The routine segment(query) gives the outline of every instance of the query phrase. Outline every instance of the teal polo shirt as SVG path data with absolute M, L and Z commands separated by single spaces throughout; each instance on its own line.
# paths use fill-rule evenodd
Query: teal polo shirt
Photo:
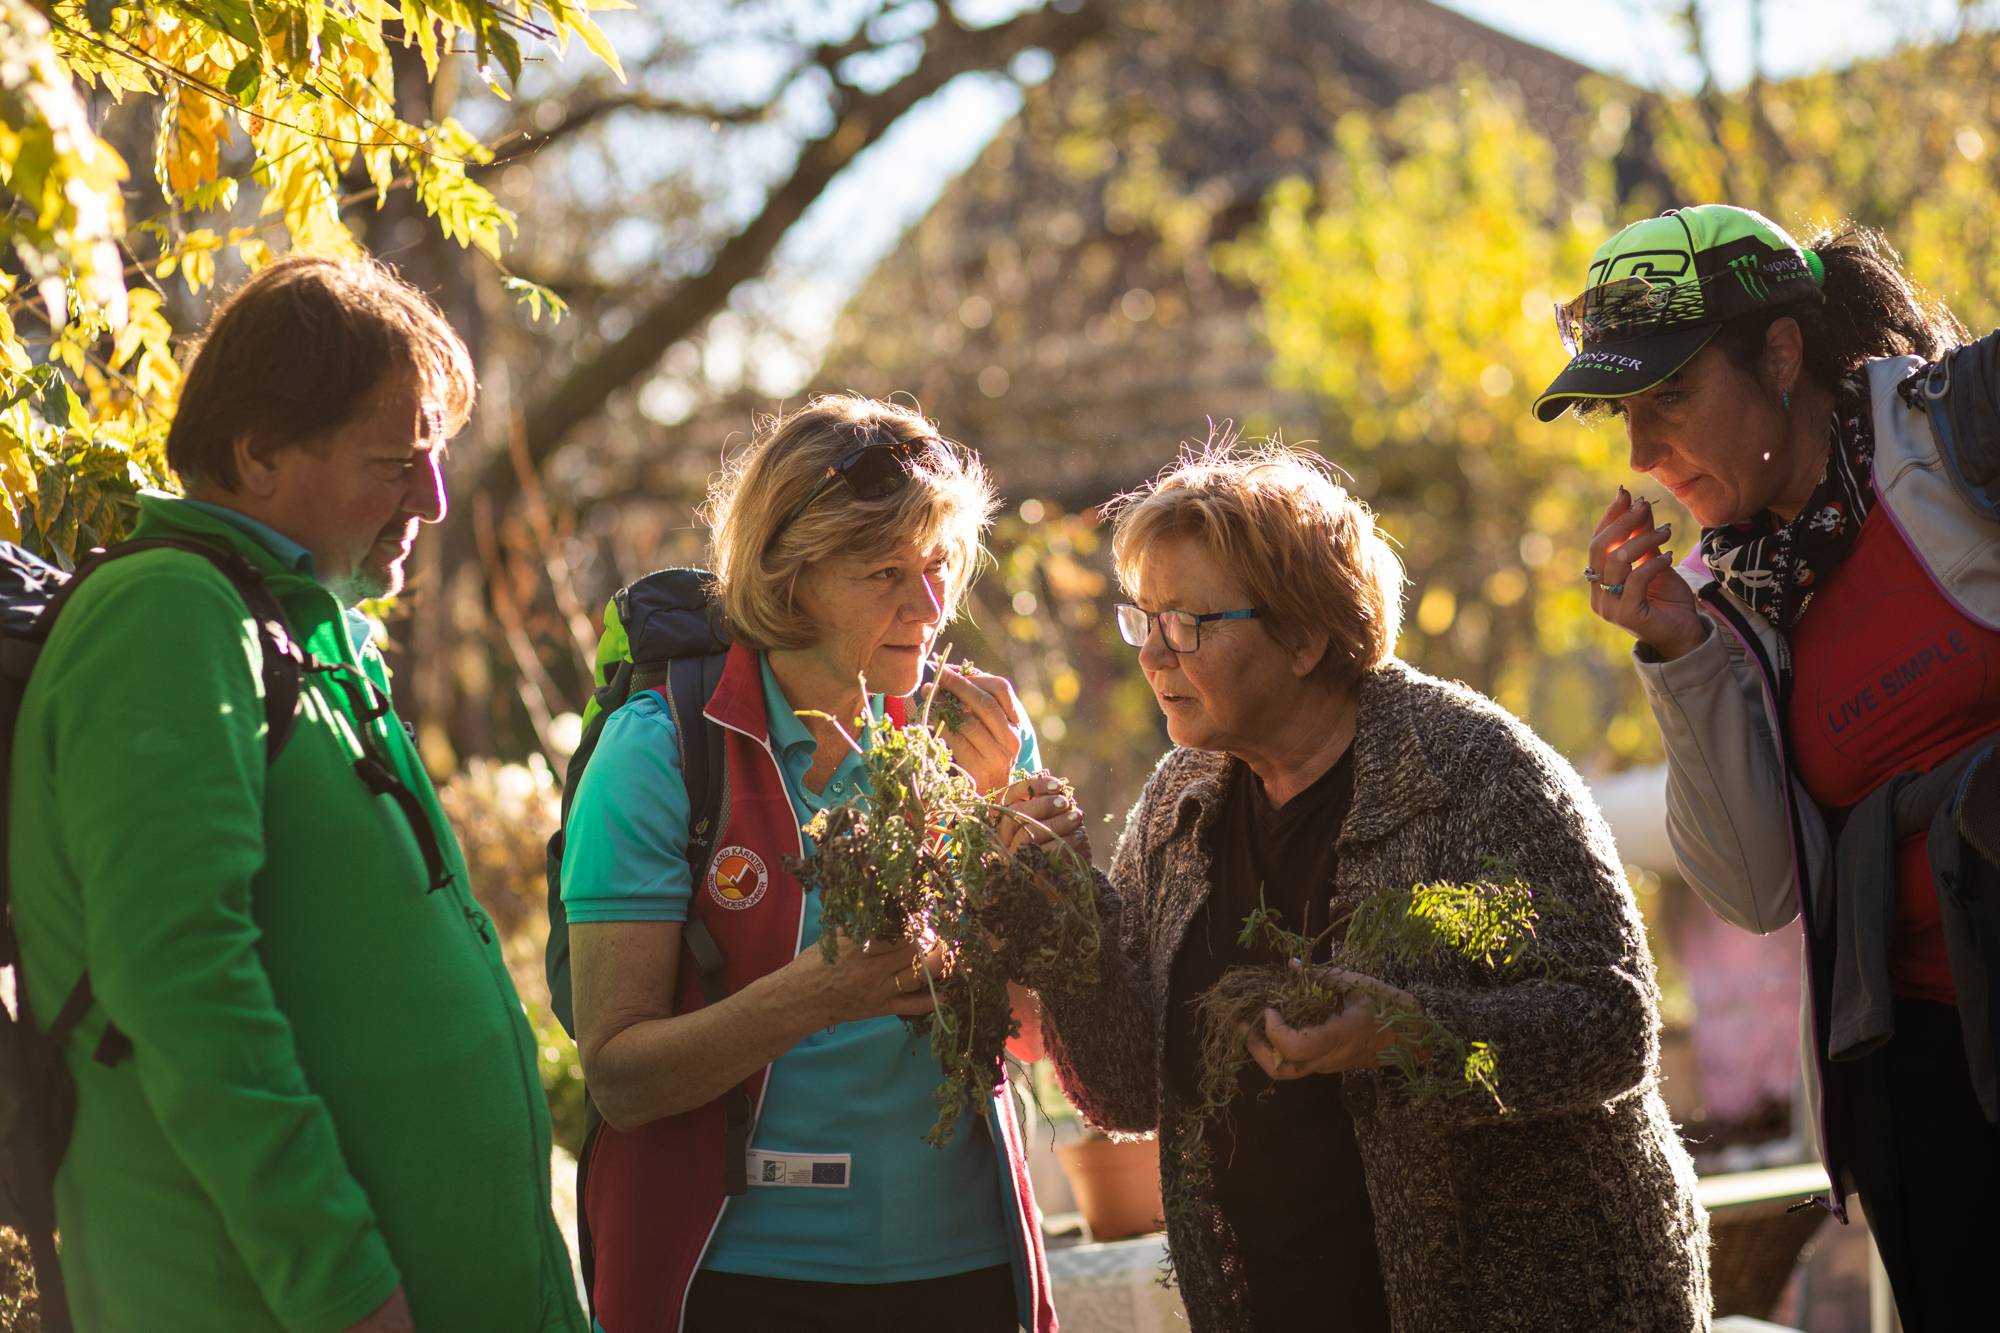
M 702 1267 L 722 1272 L 813 1281 L 877 1283 L 945 1276 L 1010 1262 L 1013 1207 L 1008 1169 L 984 1118 L 968 1111 L 948 1146 L 937 1151 L 922 1141 L 937 1117 L 934 1092 L 943 1075 L 926 1038 L 912 1037 L 899 1018 L 881 1016 L 813 1033 L 773 1062 L 752 1151 L 804 1156 L 849 1155 L 850 1183 L 846 1188 L 756 1187 L 729 1202 Z M 671 714 L 658 694 L 646 691 L 611 714 L 577 788 L 567 825 L 561 894 L 571 922 L 686 921 L 694 885 L 685 853 L 690 806 Z M 803 786 L 817 745 L 761 660 L 772 747 L 799 823 L 868 789 L 862 759 L 850 752 L 818 794 Z M 819 898 L 805 894 L 802 948 L 819 947 Z M 1032 728 L 1023 725 L 1018 767 L 1038 770 L 1041 761 Z

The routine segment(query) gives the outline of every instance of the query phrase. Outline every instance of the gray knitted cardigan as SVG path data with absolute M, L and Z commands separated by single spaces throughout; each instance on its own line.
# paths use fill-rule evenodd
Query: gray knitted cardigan
M 1632 1331 L 1675 1333 L 1709 1327 L 1708 1222 L 1694 1196 L 1694 1171 L 1658 1092 L 1657 984 L 1642 925 L 1606 827 L 1572 768 L 1515 719 L 1480 695 L 1393 662 L 1363 679 L 1359 700 L 1352 807 L 1339 833 L 1335 905 L 1351 904 L 1377 886 L 1478 879 L 1482 855 L 1507 854 L 1537 897 L 1543 948 L 1561 962 L 1559 976 L 1485 985 L 1475 973 L 1391 972 L 1380 979 L 1413 992 L 1428 1013 L 1463 1038 L 1493 1043 L 1507 1115 L 1481 1095 L 1418 1108 L 1398 1093 L 1401 1075 L 1379 1069 L 1341 1074 L 1363 1161 L 1390 1310 L 1397 1333 Z M 1166 1189 L 1192 1189 L 1196 1215 L 1170 1224 L 1169 1246 L 1195 1333 L 1247 1328 L 1240 1261 L 1211 1196 L 1169 1148 L 1189 1107 L 1163 1091 L 1166 1001 L 1173 956 L 1211 886 L 1205 836 L 1219 809 L 1236 759 L 1178 748 L 1162 758 L 1130 816 L 1099 901 L 1105 942 L 1099 974 L 1022 977 L 1042 993 L 1048 1043 L 1066 1091 L 1089 1121 L 1109 1131 L 1160 1132 Z M 1327 1327 L 1337 1327 L 1339 1294 L 1329 1291 Z

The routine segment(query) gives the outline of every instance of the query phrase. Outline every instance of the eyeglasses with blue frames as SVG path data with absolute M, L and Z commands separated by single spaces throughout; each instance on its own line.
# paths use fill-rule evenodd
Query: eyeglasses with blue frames
M 1196 652 L 1200 645 L 1202 625 L 1211 623 L 1260 618 L 1261 612 L 1253 608 L 1201 614 L 1178 610 L 1148 612 L 1135 605 L 1121 603 L 1116 606 L 1116 616 L 1121 636 L 1128 645 L 1142 648 L 1148 640 L 1154 623 L 1158 624 L 1164 645 L 1173 653 L 1186 654 Z

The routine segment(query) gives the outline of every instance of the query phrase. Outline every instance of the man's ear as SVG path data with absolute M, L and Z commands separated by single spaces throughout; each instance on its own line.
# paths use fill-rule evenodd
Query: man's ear
M 1293 650 L 1290 655 L 1290 665 L 1295 678 L 1303 679 L 1313 673 L 1324 659 L 1330 648 L 1330 634 L 1318 633 L 1307 637 L 1298 649 Z
M 1765 344 L 1760 367 L 1771 392 L 1790 392 L 1798 388 L 1803 372 L 1803 335 L 1797 320 L 1788 315 L 1773 321 L 1766 331 Z
M 260 440 L 247 431 L 239 434 L 232 443 L 231 456 L 237 478 L 237 490 L 248 496 L 260 499 L 270 499 L 275 493 L 279 483 L 279 461 L 283 451 L 268 441 Z

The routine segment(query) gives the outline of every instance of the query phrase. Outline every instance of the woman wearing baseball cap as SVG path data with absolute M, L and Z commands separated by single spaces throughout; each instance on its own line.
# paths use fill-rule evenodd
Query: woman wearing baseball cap
M 1666 745 L 1668 829 L 1682 873 L 1720 916 L 1761 934 L 1806 919 L 1806 1067 L 1836 1214 L 1858 1192 L 1911 1332 L 1971 1326 L 1982 1267 L 2000 1248 L 2000 1221 L 1982 1203 L 2000 1190 L 2000 1112 L 1994 1039 L 2000 1011 L 2000 551 L 2000 333 L 1973 344 L 1948 309 L 1917 291 L 1876 233 L 1852 227 L 1805 247 L 1755 211 L 1705 204 L 1629 225 L 1595 252 L 1583 294 L 1557 311 L 1571 362 L 1535 405 L 1545 422 L 1567 408 L 1622 417 L 1634 468 L 1673 494 L 1701 523 L 1698 550 L 1676 568 L 1653 503 L 1620 487 L 1588 547 L 1592 609 L 1636 637 L 1635 660 Z

